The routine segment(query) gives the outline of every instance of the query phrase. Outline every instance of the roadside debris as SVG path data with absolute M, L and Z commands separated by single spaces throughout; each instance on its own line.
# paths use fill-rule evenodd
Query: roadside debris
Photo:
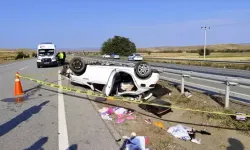
M 193 142 L 197 144 L 201 144 L 201 139 L 196 139 L 195 137 L 195 133 L 199 133 L 209 135 L 210 135 L 212 134 L 206 131 L 200 130 L 202 131 L 197 131 L 194 129 L 189 127 L 183 126 L 180 124 L 178 124 L 178 125 L 170 127 L 167 131 L 169 133 L 175 137 L 183 140 L 186 141 L 191 140 L 189 141 Z
M 164 129 L 165 128 L 162 122 L 154 122 L 153 124 L 158 127 Z
M 192 96 L 191 90 L 190 92 L 188 89 L 184 88 L 184 94 L 187 98 L 191 98 Z M 181 91 L 181 87 L 182 86 L 178 85 L 176 87 L 178 91 Z
M 164 100 L 163 100 L 156 98 L 158 99 L 154 99 L 149 102 L 152 103 L 161 105 L 170 106 L 168 107 L 154 106 L 150 105 L 140 104 L 139 105 L 140 108 L 155 115 L 159 117 L 160 118 L 164 115 L 170 112 L 172 112 L 171 108 L 169 108 L 171 105 L 172 104 L 168 102 Z
M 102 117 L 102 119 L 106 120 L 110 120 L 111 122 L 112 119 L 109 115 L 105 114 L 100 116 Z
M 117 116 L 116 123 L 121 124 L 119 123 L 123 123 L 126 120 L 133 120 L 137 118 L 135 117 L 137 116 L 133 115 L 132 111 L 130 111 L 124 108 L 120 107 L 103 107 L 103 108 L 99 110 L 100 116 L 101 114 L 102 119 L 108 120 L 112 120 L 112 119 L 111 115 L 114 114 Z
M 236 113 L 236 120 L 243 121 L 247 120 L 247 117 L 243 115 L 246 115 L 242 113 Z
M 152 121 L 149 119 L 145 119 L 145 122 L 148 124 L 152 124 Z
M 146 146 L 149 142 L 149 138 L 145 136 L 137 136 L 135 132 L 132 132 L 131 135 L 131 137 L 123 136 L 123 139 L 125 139 L 122 148 L 121 146 L 121 150 L 148 150 L 150 149 L 146 148 Z
M 187 91 L 183 94 L 188 98 L 192 97 L 192 94 L 189 92 Z

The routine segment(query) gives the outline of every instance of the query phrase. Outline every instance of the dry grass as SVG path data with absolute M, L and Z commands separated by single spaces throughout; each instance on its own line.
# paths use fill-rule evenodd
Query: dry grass
M 169 63 L 176 64 L 188 65 L 199 66 L 205 66 L 219 68 L 237 69 L 246 70 L 250 70 L 250 64 L 240 64 L 226 63 L 222 63 L 206 62 L 190 61 L 186 61 L 170 60 L 159 60 L 145 59 L 146 61 L 157 62 Z
M 204 66 L 214 67 L 219 68 L 240 69 L 244 70 L 248 70 L 250 69 L 250 65 L 248 64 L 243 64 L 223 63 L 219 63 L 196 61 L 176 60 L 167 60 L 163 58 L 167 58 L 186 59 L 199 59 L 203 60 L 203 57 L 198 55 L 197 53 L 187 53 L 183 52 L 185 53 L 151 53 L 150 55 L 147 53 L 141 53 L 141 54 L 145 59 L 146 61 L 157 62 L 170 63 L 187 65 Z M 250 60 L 250 52 L 245 52 L 243 53 L 211 53 L 211 55 L 207 56 L 206 57 L 207 60 L 221 60 L 240 61 L 246 61 Z
M 149 51 L 153 52 L 162 51 L 176 51 L 180 50 L 183 51 L 188 51 L 195 50 L 203 48 L 203 45 L 198 45 L 200 46 L 177 46 L 161 47 L 144 48 L 138 48 L 138 52 L 141 51 Z M 213 45 L 208 45 L 207 47 L 208 49 L 219 50 L 230 49 L 245 50 L 249 50 L 250 48 L 250 43 L 249 45 L 245 44 L 247 45 L 241 44 L 217 44 Z
M 176 58 L 189 59 L 187 58 L 194 59 L 203 59 L 203 56 L 199 56 L 199 54 L 197 53 L 188 53 L 182 52 L 184 53 L 151 53 L 150 55 L 147 53 L 140 53 L 143 57 L 148 58 Z M 211 53 L 211 55 L 207 56 L 206 55 L 206 59 L 219 60 L 250 60 L 250 52 L 244 52 L 242 53 Z
M 19 51 L 7 50 L 0 49 L 0 64 L 2 64 L 16 61 L 15 58 L 17 54 Z M 28 51 L 22 51 L 26 54 L 30 54 L 28 55 L 32 56 L 32 52 L 33 52 L 35 51 L 30 51 L 26 50 Z
M 216 97 L 207 95 L 197 92 L 192 92 L 192 97 L 188 99 L 184 95 L 180 95 L 180 93 L 175 86 L 169 85 L 168 82 L 162 81 L 159 83 L 161 84 L 170 89 L 171 89 L 172 93 L 171 97 L 161 97 L 164 99 L 170 100 L 173 104 L 181 107 L 186 108 L 196 109 L 208 111 L 213 112 L 217 111 L 218 112 L 222 112 L 234 114 L 237 112 L 240 112 L 250 114 L 250 109 L 249 111 L 250 106 L 240 104 L 232 102 L 230 104 L 230 109 L 226 109 L 222 106 L 224 102 L 223 100 L 223 96 L 221 97 Z M 220 115 L 216 114 L 212 114 L 196 112 L 192 112 L 193 114 L 200 115 L 202 116 L 204 120 L 209 120 L 214 119 L 212 120 L 216 121 L 216 125 L 220 125 L 224 127 L 230 127 L 238 129 L 250 130 L 250 120 L 249 120 L 245 122 L 238 121 L 232 116 Z

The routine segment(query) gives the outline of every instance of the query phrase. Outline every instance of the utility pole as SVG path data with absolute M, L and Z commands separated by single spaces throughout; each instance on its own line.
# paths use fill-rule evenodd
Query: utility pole
M 209 28 L 210 30 L 210 27 L 208 27 L 204 26 L 206 27 L 201 27 L 202 31 L 203 29 L 205 33 L 204 36 L 204 59 L 205 61 L 206 51 L 206 32 Z

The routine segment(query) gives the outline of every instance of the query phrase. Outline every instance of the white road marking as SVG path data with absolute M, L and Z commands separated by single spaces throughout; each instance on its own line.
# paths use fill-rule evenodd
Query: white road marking
M 21 70 L 22 70 L 28 67 L 29 66 L 26 66 L 20 69 Z
M 0 68 L 5 67 L 16 64 L 17 63 L 13 63 L 9 64 L 0 66 Z
M 58 134 L 59 132 L 58 137 L 59 140 L 58 141 L 59 150 L 64 150 L 68 149 L 69 146 L 68 139 L 67 127 L 65 111 L 64 98 L 62 93 L 63 91 L 62 89 L 58 89 Z M 58 85 L 61 86 L 62 86 L 62 82 L 60 73 L 60 69 L 59 71 L 58 78 Z

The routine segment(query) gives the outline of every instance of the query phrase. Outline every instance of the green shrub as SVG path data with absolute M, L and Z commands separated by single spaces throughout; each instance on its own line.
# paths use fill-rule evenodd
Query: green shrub
M 17 61 L 17 59 L 21 59 L 30 57 L 30 55 L 28 54 L 26 54 L 22 52 L 18 52 L 15 58 Z
M 110 54 L 115 53 L 122 56 L 127 56 L 131 54 L 136 52 L 136 47 L 134 43 L 129 40 L 129 38 L 127 38 L 120 36 L 115 36 L 112 38 L 110 38 L 102 44 L 101 51 L 102 54 Z
M 198 54 L 201 56 L 205 55 L 204 54 L 204 49 L 198 49 Z M 206 56 L 211 54 L 211 50 L 210 49 L 206 49 L 206 53 L 205 51 L 206 55 L 205 53 Z

